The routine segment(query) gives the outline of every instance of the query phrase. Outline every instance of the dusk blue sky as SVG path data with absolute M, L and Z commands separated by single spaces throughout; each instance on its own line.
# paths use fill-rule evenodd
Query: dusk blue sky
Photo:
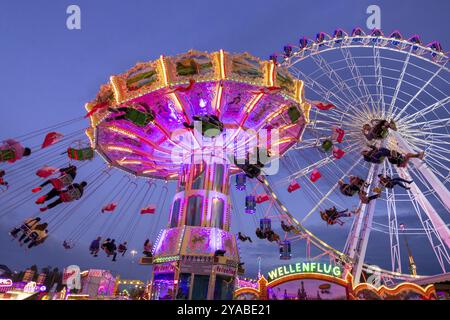
M 296 43 L 302 35 L 313 39 L 318 31 L 331 33 L 338 27 L 350 32 L 356 25 L 365 28 L 367 16 L 366 9 L 371 3 L 381 6 L 381 27 L 388 33 L 397 29 L 407 36 L 418 33 L 425 43 L 438 39 L 446 51 L 450 44 L 448 16 L 450 2 L 445 0 L 377 1 L 326 1 L 322 0 L 306 1 L 169 1 L 120 0 L 52 1 L 13 1 L 1 0 L 0 5 L 0 131 L 0 139 L 18 136 L 84 115 L 83 105 L 94 97 L 101 84 L 107 82 L 110 75 L 123 72 L 139 61 L 153 60 L 161 55 L 174 55 L 192 49 L 211 51 L 222 49 L 232 52 L 247 52 L 265 59 L 274 52 L 281 51 L 285 43 Z M 44 245 L 26 252 L 8 238 L 7 231 L 27 216 L 35 214 L 36 208 L 31 200 L 6 215 L 0 194 L 0 263 L 19 270 L 35 263 L 41 267 L 48 265 L 63 267 L 70 264 L 79 264 L 83 269 L 91 267 L 109 269 L 128 277 L 149 278 L 151 269 L 134 264 L 129 258 L 119 260 L 115 265 L 102 256 L 95 260 L 87 254 L 87 245 L 96 232 L 91 230 L 88 236 L 82 238 L 76 248 L 69 252 L 62 249 L 61 242 L 83 220 L 75 215 L 68 223 L 61 226 Z M 242 257 L 247 266 L 248 276 L 255 276 L 257 269 L 257 257 L 261 255 L 264 273 L 279 263 L 276 245 L 259 242 L 255 244 L 241 244 Z M 439 267 L 429 262 L 433 255 L 425 237 L 410 238 L 419 272 L 425 274 L 439 273 Z M 145 217 L 139 225 L 132 244 L 139 252 L 146 237 L 155 237 L 167 220 L 168 209 L 158 217 Z M 386 268 L 390 268 L 389 238 L 383 234 L 372 234 L 367 260 Z M 348 228 L 326 228 L 321 224 L 311 223 L 311 230 L 342 249 Z M 67 30 L 66 25 L 66 9 L 71 3 L 81 7 L 81 30 Z M 242 215 L 234 219 L 241 230 L 253 235 L 254 220 Z M 294 258 L 303 258 L 304 245 L 293 248 Z M 110 186 L 103 188 L 98 197 L 104 198 L 117 182 L 110 182 Z M 290 208 L 296 208 L 298 198 L 285 199 Z M 86 173 L 101 166 L 102 162 L 97 158 Z M 405 224 L 415 218 L 407 212 L 403 212 Z M 174 188 L 170 186 L 165 208 L 170 203 Z M 74 126 L 73 130 L 87 126 L 87 121 Z M 97 195 L 89 203 L 95 204 Z M 117 175 L 114 181 L 118 181 L 122 175 Z

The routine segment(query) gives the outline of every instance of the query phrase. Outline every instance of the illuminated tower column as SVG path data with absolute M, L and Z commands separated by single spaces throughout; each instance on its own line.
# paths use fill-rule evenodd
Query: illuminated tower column
M 163 231 L 155 244 L 154 253 L 153 278 L 152 299 L 231 299 L 234 288 L 234 282 L 238 267 L 239 259 L 235 237 L 230 232 L 230 226 L 231 210 L 229 198 L 229 165 L 221 163 L 202 163 L 183 164 L 178 181 L 177 191 L 172 202 L 168 228 Z

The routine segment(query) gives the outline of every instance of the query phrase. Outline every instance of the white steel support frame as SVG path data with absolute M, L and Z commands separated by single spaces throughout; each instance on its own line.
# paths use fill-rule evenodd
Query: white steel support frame
M 344 252 L 350 257 L 353 262 L 352 272 L 355 284 L 359 284 L 365 257 L 369 238 L 372 227 L 373 217 L 377 200 L 373 200 L 368 204 L 361 204 L 361 210 L 354 220 L 346 244 Z M 369 182 L 368 190 L 373 189 L 377 184 L 378 174 L 381 172 L 382 166 L 378 164 L 372 164 L 369 170 L 368 176 L 366 180 Z
M 447 209 L 450 213 L 450 192 L 436 175 L 427 165 L 424 161 L 414 158 L 409 161 L 414 165 L 415 169 L 419 171 L 433 188 Z M 401 137 L 399 133 L 395 135 L 399 147 L 407 152 L 414 153 L 415 151 L 411 147 L 406 140 Z M 436 222 L 437 226 L 435 227 L 439 228 L 439 226 L 443 224 L 445 227 L 445 224 L 439 216 L 435 217 L 429 217 L 431 221 Z M 448 231 L 444 236 L 445 242 L 450 249 L 450 236 Z
M 386 188 L 386 200 L 389 228 L 390 245 L 391 257 L 391 270 L 394 272 L 402 273 L 402 269 L 400 249 L 400 245 L 398 231 L 398 226 L 396 206 L 396 201 L 394 188 L 390 189 Z M 385 164 L 385 170 L 384 168 L 385 175 L 388 174 L 391 178 L 393 175 L 392 167 L 388 162 L 388 165 Z
M 434 208 L 419 188 L 415 182 L 409 185 L 411 189 L 407 191 L 411 199 L 413 206 L 426 234 L 435 254 L 443 273 L 446 273 L 446 265 L 450 265 L 450 257 L 447 248 L 450 243 L 450 231 L 437 213 Z M 413 180 L 407 168 L 397 168 L 397 172 L 400 177 L 407 180 Z M 422 214 L 422 210 L 426 215 Z

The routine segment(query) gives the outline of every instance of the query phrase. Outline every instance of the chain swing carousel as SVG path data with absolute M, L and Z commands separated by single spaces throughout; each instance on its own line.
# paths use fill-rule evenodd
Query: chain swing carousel
M 293 78 L 286 69 L 276 66 L 273 61 L 262 61 L 248 54 L 233 54 L 222 51 L 211 53 L 191 51 L 174 57 L 162 57 L 155 61 L 140 63 L 126 73 L 111 77 L 110 83 L 103 86 L 95 100 L 86 105 L 91 124 L 87 132 L 93 146 L 108 164 L 136 176 L 164 180 L 177 180 L 177 190 L 172 202 L 168 227 L 159 234 L 153 249 L 152 299 L 232 299 L 235 278 L 242 269 L 235 237 L 230 232 L 232 209 L 229 196 L 231 175 L 244 174 L 250 179 L 257 179 L 261 173 L 268 174 L 274 170 L 273 162 L 301 139 L 310 105 L 303 100 L 303 83 Z

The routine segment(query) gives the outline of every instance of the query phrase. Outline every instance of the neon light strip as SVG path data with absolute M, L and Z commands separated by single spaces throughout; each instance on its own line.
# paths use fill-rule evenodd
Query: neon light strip
M 269 74 L 269 85 L 270 87 L 274 86 L 275 72 L 274 73 L 275 69 L 275 65 L 273 61 L 270 61 Z
M 264 93 L 259 93 L 251 102 L 246 108 L 244 111 L 247 115 L 253 110 L 257 103 L 261 100 L 264 95 Z
M 160 62 L 162 67 L 163 75 L 164 85 L 167 86 L 168 86 L 168 82 L 167 71 L 165 66 L 164 57 L 162 54 L 160 57 Z
M 221 83 L 219 81 L 217 85 L 216 98 L 214 106 L 215 110 L 219 112 L 220 113 L 221 106 L 222 94 L 223 88 Z
M 221 79 L 225 79 L 226 76 L 225 71 L 224 53 L 223 49 L 222 48 L 219 52 L 220 62 L 220 73 Z
M 170 155 L 173 151 L 164 148 L 159 145 L 154 143 L 148 139 L 144 137 L 126 130 L 115 126 L 111 126 L 106 128 L 114 132 L 122 134 L 130 138 L 141 140 L 148 144 L 154 148 L 160 151 Z M 176 146 L 179 146 L 173 142 L 169 140 L 171 142 Z M 159 128 L 158 124 L 154 124 L 155 126 Z
M 130 148 L 118 146 L 107 146 L 106 149 L 112 151 L 120 151 L 129 153 L 133 153 L 133 150 Z

